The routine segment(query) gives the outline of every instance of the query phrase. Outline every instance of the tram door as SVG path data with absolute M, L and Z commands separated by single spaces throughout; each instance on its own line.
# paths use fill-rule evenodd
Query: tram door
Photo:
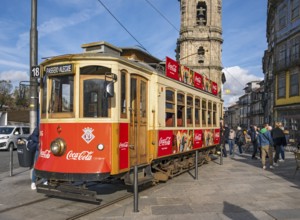
M 135 76 L 131 76 L 130 95 L 130 132 L 129 136 L 130 156 L 130 165 L 133 166 L 138 164 L 142 164 L 147 162 L 147 138 L 148 140 L 147 133 L 147 81 L 141 77 Z

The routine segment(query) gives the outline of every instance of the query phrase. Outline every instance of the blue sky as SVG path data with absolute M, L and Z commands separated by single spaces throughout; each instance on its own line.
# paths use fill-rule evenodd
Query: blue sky
M 139 45 L 116 21 L 97 0 L 38 0 L 38 63 L 42 62 L 42 58 L 63 54 L 82 52 L 81 44 L 103 40 L 120 47 Z M 248 81 L 263 79 L 262 68 L 262 59 L 264 51 L 267 47 L 266 40 L 266 27 L 267 1 L 261 0 L 223 0 L 223 45 L 222 62 L 227 79 L 223 89 L 231 89 L 231 94 L 224 96 L 225 106 L 236 101 L 237 97 L 243 94 L 243 88 Z M 29 80 L 29 43 L 31 8 L 31 0 L 1 0 L 3 11 L 0 15 L 0 80 L 11 80 L 15 86 L 22 80 Z M 101 0 L 106 6 L 142 45 L 153 55 L 162 59 L 166 56 L 174 58 L 176 42 L 179 35 L 178 31 L 156 12 L 146 0 Z M 178 29 L 180 28 L 179 0 L 148 0 Z

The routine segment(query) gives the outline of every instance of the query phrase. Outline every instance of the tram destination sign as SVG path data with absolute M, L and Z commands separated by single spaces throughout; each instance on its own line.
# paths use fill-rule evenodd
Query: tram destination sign
M 45 71 L 46 73 L 47 74 L 60 74 L 73 73 L 73 65 L 71 64 L 66 64 L 62 65 L 52 66 L 46 67 Z

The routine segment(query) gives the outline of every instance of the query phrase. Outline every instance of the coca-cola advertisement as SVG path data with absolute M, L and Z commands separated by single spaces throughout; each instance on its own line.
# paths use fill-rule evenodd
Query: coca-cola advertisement
M 76 152 L 72 150 L 68 152 L 66 156 L 66 160 L 70 160 L 83 161 L 91 161 L 92 159 L 92 158 L 94 151 L 86 151 Z
M 199 89 L 203 90 L 204 89 L 203 76 L 200 74 L 196 72 L 194 72 L 194 86 Z
M 119 138 L 119 170 L 128 168 L 129 164 L 129 156 L 128 139 L 128 124 L 126 123 L 120 123 L 120 127 L 119 132 L 120 133 Z
M 179 80 L 179 64 L 175 61 L 168 57 L 166 57 L 166 76 L 176 80 Z
M 195 149 L 200 148 L 203 146 L 203 131 L 201 130 L 194 130 L 194 144 L 193 148 Z
M 213 95 L 217 95 L 218 94 L 218 90 L 217 83 L 216 83 L 212 81 L 211 84 L 211 91 Z
M 214 144 L 219 144 L 220 142 L 220 129 L 215 129 L 214 134 Z
M 173 131 L 169 130 L 162 130 L 164 131 L 159 131 L 158 140 L 158 157 L 164 156 L 172 154 L 172 150 L 173 140 L 174 139 L 173 135 Z

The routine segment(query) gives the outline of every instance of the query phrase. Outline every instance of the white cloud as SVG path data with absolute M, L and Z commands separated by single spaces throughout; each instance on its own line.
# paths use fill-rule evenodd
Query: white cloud
M 227 107 L 233 104 L 238 101 L 238 98 L 244 94 L 245 94 L 243 89 L 245 88 L 247 83 L 252 81 L 263 80 L 263 78 L 259 78 L 259 77 L 255 75 L 250 73 L 249 71 L 238 66 L 232 66 L 234 67 L 230 67 L 224 68 L 223 72 L 225 73 L 226 78 L 226 82 L 223 86 L 223 92 L 224 106 Z M 230 91 L 227 95 L 225 91 Z
M 22 81 L 29 81 L 29 76 L 27 72 L 26 71 L 10 70 L 8 71 L 6 71 L 0 72 L 0 80 L 6 80 L 11 81 L 14 86 L 18 86 L 19 82 Z

